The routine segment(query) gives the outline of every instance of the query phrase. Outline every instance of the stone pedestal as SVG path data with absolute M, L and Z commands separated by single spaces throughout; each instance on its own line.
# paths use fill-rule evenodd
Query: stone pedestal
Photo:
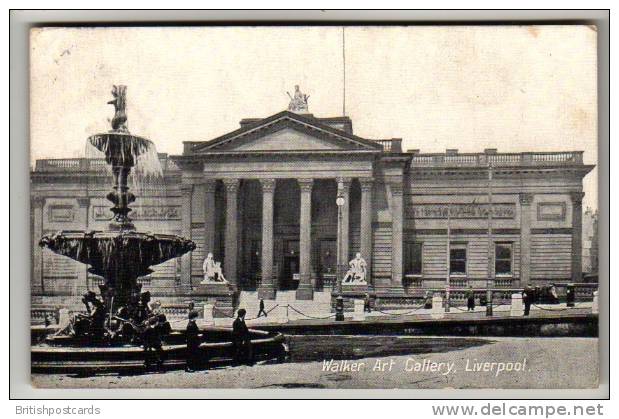
M 231 295 L 235 293 L 234 287 L 228 283 L 209 282 L 207 283 L 200 283 L 194 287 L 194 295 L 206 296 L 210 296 Z
M 444 318 L 444 310 L 442 306 L 443 300 L 442 296 L 439 294 L 435 294 L 432 299 L 432 303 L 431 316 L 434 319 L 440 319 Z
M 212 316 L 216 318 L 226 315 L 233 316 L 235 311 L 234 309 L 238 300 L 238 291 L 234 289 L 234 287 L 229 284 L 211 282 L 213 283 L 199 284 L 192 289 L 192 299 L 200 304 L 205 303 L 213 304 L 215 313 Z
M 368 292 L 368 284 L 342 284 L 342 292 L 347 293 L 356 293 L 354 294 L 364 293 Z
M 524 307 L 522 298 L 522 294 L 518 293 L 515 293 L 511 295 L 511 303 L 510 316 L 514 316 L 519 317 L 524 315 Z
M 214 317 L 213 313 L 214 309 L 214 304 L 210 303 L 205 303 L 203 307 L 203 323 L 206 325 L 214 325 Z
M 354 310 L 352 320 L 355 321 L 361 321 L 365 320 L 364 301 L 359 299 L 355 299 L 354 302 Z
M 599 314 L 599 301 L 598 292 L 597 290 L 593 292 L 592 312 L 594 314 Z
M 59 316 L 58 325 L 62 328 L 68 325 L 70 321 L 70 319 L 69 310 L 65 308 L 61 308 L 60 310 L 59 308 Z

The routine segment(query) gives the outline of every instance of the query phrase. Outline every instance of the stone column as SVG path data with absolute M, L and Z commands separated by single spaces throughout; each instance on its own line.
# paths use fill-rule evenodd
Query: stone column
M 392 253 L 391 257 L 392 263 L 392 278 L 391 285 L 394 287 L 402 287 L 403 263 L 403 185 L 401 182 L 395 183 L 396 182 L 390 184 L 392 208 Z
M 181 184 L 182 210 L 182 238 L 191 239 L 191 234 L 192 213 L 191 209 L 192 203 L 193 184 Z M 182 291 L 187 291 L 191 290 L 191 252 L 188 252 L 181 257 L 181 270 L 180 287 Z
M 372 251 L 372 237 L 373 233 L 372 228 L 372 208 L 373 190 L 374 178 L 360 178 L 359 180 L 361 188 L 360 241 L 360 252 L 363 259 L 365 259 L 367 266 L 367 270 L 369 277 L 366 279 L 369 284 L 373 284 L 371 273 Z
M 584 192 L 571 192 L 572 210 L 572 253 L 571 274 L 572 282 L 582 282 L 582 200 L 584 196 Z
M 88 216 L 90 200 L 88 197 L 81 197 L 76 199 L 79 207 L 80 216 L 84 221 L 83 227 L 84 231 L 88 231 L 89 227 L 88 228 L 89 223 Z M 88 280 L 88 269 L 89 265 L 82 265 L 78 270 L 78 292 L 83 293 L 87 289 L 92 289 L 92 287 L 89 287 Z
M 32 254 L 32 271 L 31 288 L 35 288 L 40 287 L 40 292 L 45 292 L 45 285 L 43 279 L 43 263 L 42 248 L 38 245 L 43 235 L 43 207 L 45 202 L 45 198 L 38 196 L 33 196 L 31 203 L 33 209 Z
M 527 193 L 520 193 L 519 197 L 520 207 L 520 286 L 527 286 L 530 282 L 530 271 L 531 241 L 531 205 L 533 201 L 533 194 Z
M 270 299 L 275 299 L 275 290 L 273 282 L 273 230 L 274 200 L 274 194 L 276 182 L 275 179 L 260 179 L 262 190 L 262 249 L 261 274 L 262 278 L 260 287 L 258 291 L 259 298 Z
M 215 200 L 216 180 L 205 180 L 204 187 L 205 191 L 204 214 L 204 259 L 207 255 L 210 252 L 214 254 L 215 246 L 215 231 L 216 227 L 215 222 Z
M 225 251 L 224 270 L 223 274 L 232 286 L 236 287 L 237 283 L 238 234 L 238 199 L 239 179 L 224 179 L 224 183 L 226 190 L 226 210 L 225 233 Z
M 349 224 L 350 202 L 350 191 L 351 179 L 347 178 L 337 178 L 338 192 L 344 199 L 344 204 L 341 209 L 342 213 L 341 221 L 342 225 L 338 227 L 338 247 L 341 251 L 340 258 L 341 264 L 347 264 L 349 259 L 349 242 L 350 244 L 349 235 L 350 229 Z M 341 232 L 341 238 L 339 235 Z
M 296 293 L 296 298 L 300 300 L 309 300 L 313 299 L 313 287 L 311 281 L 311 201 L 312 195 L 313 179 L 298 179 L 300 190 L 300 238 L 299 243 L 300 247 L 299 278 L 300 276 L 299 286 Z

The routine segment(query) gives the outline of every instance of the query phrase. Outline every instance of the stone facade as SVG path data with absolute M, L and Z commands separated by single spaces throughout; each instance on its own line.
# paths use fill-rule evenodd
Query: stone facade
M 422 295 L 428 289 L 475 287 L 484 287 L 488 278 L 506 289 L 552 282 L 580 281 L 582 273 L 582 178 L 594 167 L 582 163 L 582 152 L 498 153 L 494 150 L 462 154 L 453 149 L 441 154 L 422 154 L 415 150 L 402 152 L 400 139 L 372 140 L 354 136 L 349 117 L 320 118 L 285 111 L 264 119 L 244 119 L 239 129 L 211 141 L 185 142 L 182 156 L 161 155 L 166 189 L 138 191 L 131 215 L 138 230 L 177 234 L 194 239 L 198 248 L 190 254 L 155 267 L 153 274 L 141 279 L 146 290 L 171 301 L 183 301 L 209 295 L 202 285 L 202 260 L 212 251 L 234 290 L 258 289 L 259 295 L 270 300 L 278 290 L 296 289 L 297 299 L 311 299 L 313 291 L 334 285 L 339 262 L 345 264 L 359 251 L 368 264 L 369 288 L 372 292 L 399 295 Z M 35 246 L 42 235 L 59 230 L 104 230 L 111 215 L 105 196 L 110 186 L 104 163 L 94 159 L 37 160 L 32 177 L 32 290 L 34 303 L 59 302 L 93 288 L 99 279 L 89 274 L 85 266 Z M 345 198 L 338 211 L 336 196 Z

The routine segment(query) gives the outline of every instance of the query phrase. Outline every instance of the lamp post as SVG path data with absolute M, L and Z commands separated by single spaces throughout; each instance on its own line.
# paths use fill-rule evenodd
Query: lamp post
M 450 251 L 451 229 L 451 221 L 450 214 L 451 206 L 449 201 L 447 207 L 447 242 L 446 251 L 447 257 L 446 263 L 447 273 L 445 285 L 445 312 L 450 312 L 450 286 L 451 288 L 450 280 Z
M 343 185 L 340 183 L 338 183 L 338 194 L 336 199 L 336 203 L 338 210 L 338 228 L 337 251 L 337 267 L 336 272 L 337 290 L 337 294 L 341 296 L 342 294 L 342 278 L 343 274 L 342 265 L 342 257 L 343 259 L 342 250 L 343 246 L 342 241 L 342 208 L 345 203 L 345 199 L 343 196 L 342 191 Z
M 493 206 L 492 205 L 492 181 L 493 175 L 492 164 L 488 161 L 488 220 L 487 243 L 488 247 L 487 252 L 488 252 L 487 257 L 488 261 L 487 272 L 486 295 L 486 316 L 493 316 L 493 294 L 492 289 L 493 283 L 492 279 L 493 267 L 493 252 L 492 229 Z

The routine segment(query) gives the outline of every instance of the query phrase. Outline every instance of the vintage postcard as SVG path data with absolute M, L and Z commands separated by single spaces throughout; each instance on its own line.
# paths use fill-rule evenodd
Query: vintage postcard
M 489 26 L 411 26 L 40 27 L 30 31 L 31 209 L 31 381 L 38 388 L 363 389 L 598 388 L 597 28 L 585 25 Z

